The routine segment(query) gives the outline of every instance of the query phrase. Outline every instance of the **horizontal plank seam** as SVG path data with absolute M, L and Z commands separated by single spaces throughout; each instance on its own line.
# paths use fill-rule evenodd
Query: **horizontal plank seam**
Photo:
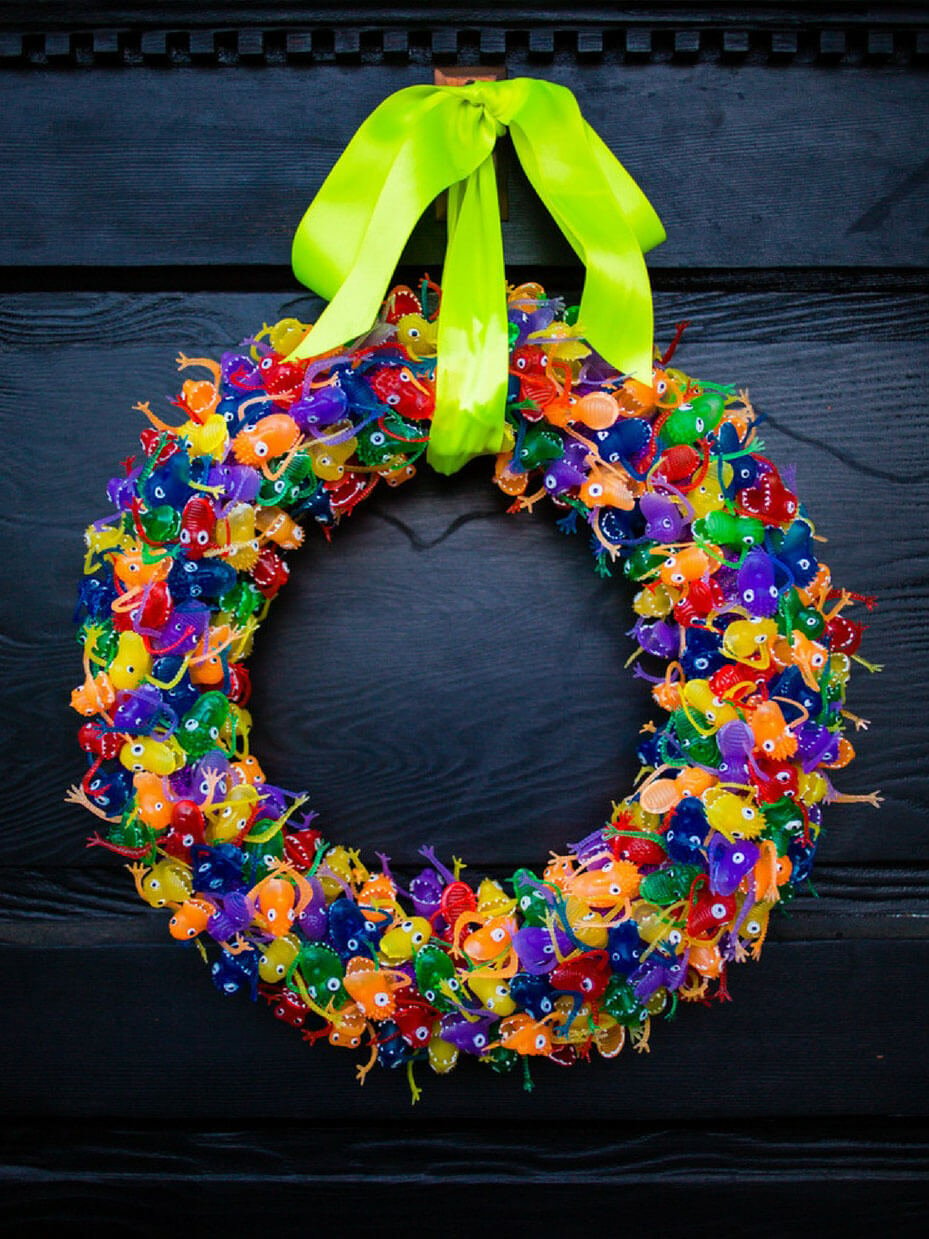
M 14 266 L 0 267 L 0 293 L 163 292 L 236 292 L 285 293 L 305 292 L 297 288 L 289 267 L 283 265 L 218 263 L 214 265 L 119 266 Z M 657 292 L 717 292 L 722 293 L 805 292 L 926 294 L 929 290 L 929 266 L 887 267 L 804 266 L 743 268 L 693 267 L 664 267 L 657 265 L 650 268 L 651 285 Z M 530 277 L 565 293 L 579 291 L 580 268 L 511 263 L 506 270 L 514 281 Z M 397 269 L 396 279 L 404 283 L 415 279 L 422 273 L 418 267 L 405 264 Z

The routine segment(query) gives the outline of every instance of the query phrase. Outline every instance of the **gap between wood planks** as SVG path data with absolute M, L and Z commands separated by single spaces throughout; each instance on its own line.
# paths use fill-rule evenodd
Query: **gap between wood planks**
M 151 266 L 0 266 L 0 293 L 37 292 L 295 292 L 295 281 L 290 268 L 282 265 L 249 264 L 235 265 L 165 265 Z M 903 267 L 856 267 L 794 266 L 773 268 L 656 267 L 649 270 L 654 291 L 739 293 L 772 292 L 898 293 L 903 294 L 929 292 L 929 268 L 923 266 Z M 537 265 L 507 265 L 507 276 L 515 285 L 531 279 L 561 291 L 566 296 L 580 294 L 580 269 Z M 423 274 L 420 266 L 402 265 L 396 270 L 395 283 L 413 283 Z

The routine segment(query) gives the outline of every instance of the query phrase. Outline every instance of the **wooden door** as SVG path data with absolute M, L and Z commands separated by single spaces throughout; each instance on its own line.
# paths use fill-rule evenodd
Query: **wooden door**
M 241 1234 L 263 1223 L 282 1234 L 516 1227 L 560 1236 L 631 1227 L 688 1233 L 831 1234 L 856 1223 L 898 1234 L 926 1203 L 927 725 L 927 281 L 929 30 L 922 5 L 719 5 L 441 5 L 387 10 L 363 0 L 353 6 L 210 5 L 193 16 L 187 6 L 6 5 L 0 17 L 0 280 L 1 411 L 7 455 L 0 479 L 7 556 L 0 628 L 4 702 L 0 921 L 5 1034 L 2 1225 L 11 1234 L 93 1218 L 105 1233 L 152 1234 L 180 1227 Z M 358 1089 L 349 1057 L 307 1045 L 262 1009 L 215 993 L 195 952 L 177 948 L 111 857 L 83 846 L 91 825 L 61 799 L 82 768 L 67 696 L 81 672 L 71 619 L 86 522 L 102 513 L 103 487 L 141 428 L 131 404 L 176 390 L 175 353 L 216 353 L 282 313 L 312 314 L 314 302 L 289 273 L 289 240 L 303 209 L 358 124 L 390 90 L 431 79 L 434 67 L 481 63 L 564 83 L 658 208 L 670 239 L 650 256 L 659 342 L 690 319 L 679 360 L 689 372 L 750 388 L 772 457 L 792 464 L 841 584 L 879 597 L 864 647 L 883 672 L 855 674 L 851 706 L 872 721 L 842 790 L 883 793 L 884 808 L 833 806 L 811 890 L 776 921 L 760 965 L 734 970 L 731 1005 L 689 1009 L 655 1033 L 652 1054 L 535 1074 L 534 1092 L 469 1063 L 447 1078 L 421 1078 L 426 1094 L 413 1109 L 402 1073 L 376 1072 Z M 627 671 L 631 595 L 621 579 L 601 579 L 544 516 L 509 517 L 482 461 L 448 480 L 429 473 L 372 501 L 332 541 L 313 536 L 254 658 L 255 744 L 283 786 L 307 786 L 326 830 L 410 872 L 422 843 L 466 859 L 470 873 L 507 874 L 597 825 L 635 775 L 634 736 L 651 712 Z M 544 211 L 511 165 L 505 243 L 510 272 L 571 295 L 581 273 Z M 401 274 L 440 273 L 443 225 L 429 213 L 411 240 Z

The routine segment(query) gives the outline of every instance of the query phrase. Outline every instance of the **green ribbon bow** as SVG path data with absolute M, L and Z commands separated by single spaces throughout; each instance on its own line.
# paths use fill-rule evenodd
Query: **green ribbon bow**
M 565 87 L 535 79 L 522 78 L 454 86 L 411 86 L 389 96 L 359 128 L 304 215 L 294 237 L 292 259 L 296 277 L 330 303 L 290 358 L 315 357 L 367 332 L 372 327 L 408 237 L 431 201 L 448 188 L 448 235 L 437 336 L 436 404 L 426 460 L 438 471 L 450 474 L 475 455 L 500 451 L 503 441 L 509 358 L 504 262 L 493 151 L 498 136 L 507 130 L 527 177 L 587 269 L 577 331 L 612 365 L 651 384 L 653 326 L 651 292 L 643 254 L 666 238 L 662 224 L 641 190 L 583 118 L 574 95 Z

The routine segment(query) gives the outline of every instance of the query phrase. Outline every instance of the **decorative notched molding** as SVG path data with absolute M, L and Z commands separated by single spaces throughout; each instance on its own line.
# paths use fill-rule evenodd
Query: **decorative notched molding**
M 211 66 L 310 64 L 378 65 L 383 64 L 467 64 L 505 61 L 509 68 L 542 63 L 691 63 L 695 62 L 929 67 L 929 26 L 867 25 L 860 22 L 799 24 L 779 29 L 772 26 L 646 23 L 522 25 L 436 26 L 345 25 L 331 22 L 310 27 L 245 27 L 241 28 L 48 30 L 36 32 L 0 30 L 0 67 Z

